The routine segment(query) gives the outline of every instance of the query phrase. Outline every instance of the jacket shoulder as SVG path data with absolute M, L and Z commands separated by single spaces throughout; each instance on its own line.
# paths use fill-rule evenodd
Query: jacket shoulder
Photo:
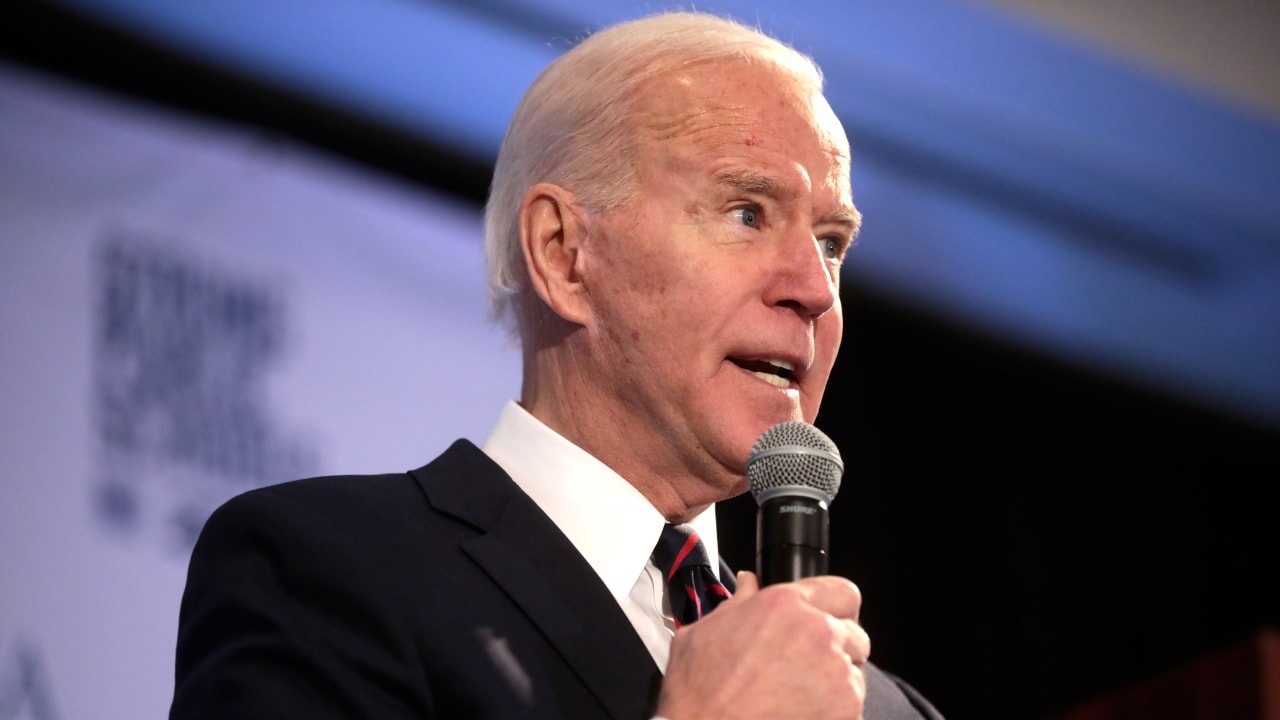
M 220 522 L 224 516 L 252 515 L 262 511 L 298 513 L 304 515 L 347 515 L 364 516 L 371 513 L 384 518 L 388 510 L 417 508 L 422 505 L 424 484 L 440 477 L 456 475 L 488 459 L 479 448 L 467 440 L 457 440 L 443 453 L 421 467 L 410 471 L 372 474 L 337 474 L 297 479 L 252 489 L 232 497 L 215 510 L 209 522 Z

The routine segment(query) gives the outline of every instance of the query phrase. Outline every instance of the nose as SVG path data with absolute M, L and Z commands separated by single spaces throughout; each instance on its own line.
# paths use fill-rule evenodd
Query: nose
M 833 309 L 838 297 L 838 265 L 828 260 L 823 251 L 823 244 L 810 233 L 802 231 L 793 233 L 778 243 L 771 280 L 765 299 L 768 304 L 791 308 L 807 319 L 815 319 Z

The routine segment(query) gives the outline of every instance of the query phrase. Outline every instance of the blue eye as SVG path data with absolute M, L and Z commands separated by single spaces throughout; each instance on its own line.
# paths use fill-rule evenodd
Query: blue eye
M 842 258 L 841 244 L 836 238 L 820 238 L 819 243 L 821 244 L 824 255 L 829 259 L 838 260 Z
M 734 216 L 741 221 L 745 225 L 752 228 L 758 228 L 760 221 L 758 209 L 754 207 L 743 207 L 733 211 Z

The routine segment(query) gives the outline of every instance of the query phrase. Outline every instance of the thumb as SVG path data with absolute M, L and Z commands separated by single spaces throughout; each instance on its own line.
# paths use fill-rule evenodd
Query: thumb
M 757 576 L 753 573 L 745 570 L 736 572 L 736 586 L 733 597 L 745 600 L 755 594 L 759 591 L 759 582 Z

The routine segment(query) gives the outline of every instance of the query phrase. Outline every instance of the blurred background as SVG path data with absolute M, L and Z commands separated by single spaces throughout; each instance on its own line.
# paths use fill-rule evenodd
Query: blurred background
M 877 663 L 909 679 L 951 719 L 1061 717 L 1090 701 L 1249 638 L 1280 621 L 1278 509 L 1269 492 L 1280 475 L 1280 38 L 1280 6 L 1262 0 L 1083 2 L 1040 0 L 725 0 L 695 6 L 756 25 L 817 59 L 854 148 L 854 195 L 867 223 L 842 277 L 847 337 L 818 423 L 842 448 L 848 472 L 832 511 L 833 570 L 860 584 Z M 594 28 L 669 7 L 616 1 L 248 0 L 8 2 L 0 12 L 0 484 L 0 720 L 163 717 L 168 710 L 177 609 L 191 541 L 213 506 L 242 489 L 313 473 L 397 471 L 421 465 L 459 436 L 482 440 L 504 401 L 518 393 L 518 357 L 499 330 L 486 324 L 479 215 L 504 127 L 521 93 L 542 67 Z M 733 566 L 753 567 L 755 505 L 742 497 L 721 506 L 721 546 Z

